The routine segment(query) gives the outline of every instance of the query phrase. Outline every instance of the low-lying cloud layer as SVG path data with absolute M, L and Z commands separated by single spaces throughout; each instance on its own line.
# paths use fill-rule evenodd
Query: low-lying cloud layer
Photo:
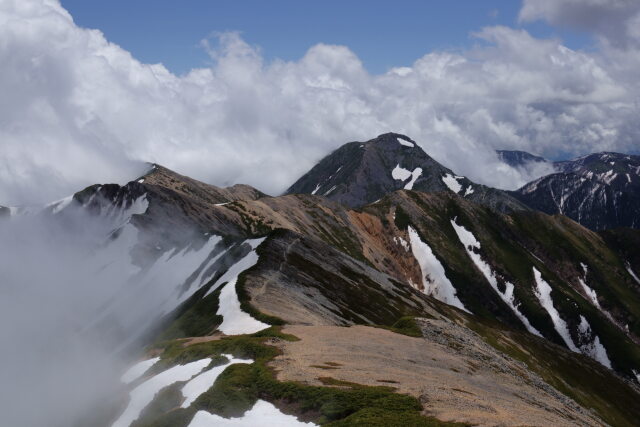
M 100 31 L 79 28 L 57 0 L 4 0 L 0 5 L 0 146 L 0 205 L 42 202 L 65 196 L 91 183 L 130 180 L 141 170 L 139 161 L 153 161 L 216 185 L 246 183 L 277 195 L 329 151 L 348 141 L 369 139 L 388 130 L 408 134 L 437 160 L 474 180 L 499 187 L 514 188 L 531 178 L 497 162 L 493 148 L 519 149 L 551 157 L 607 150 L 638 151 L 640 87 L 635 76 L 640 65 L 636 1 L 617 0 L 615 8 L 604 7 L 604 0 L 524 1 L 520 21 L 543 19 L 553 24 L 592 31 L 598 38 L 598 49 L 589 52 L 573 51 L 555 39 L 538 40 L 522 29 L 491 27 L 477 30 L 475 47 L 463 52 L 430 52 L 410 66 L 392 69 L 383 75 L 371 75 L 348 47 L 318 44 L 297 61 L 264 61 L 259 49 L 246 43 L 237 33 L 225 33 L 207 44 L 214 65 L 178 77 L 159 64 L 142 64 L 123 49 L 108 42 Z M 596 19 L 599 10 L 609 11 L 606 26 Z

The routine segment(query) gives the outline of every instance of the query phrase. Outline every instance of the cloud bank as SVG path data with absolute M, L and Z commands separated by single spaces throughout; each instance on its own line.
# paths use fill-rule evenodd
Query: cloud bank
M 380 76 L 368 73 L 357 56 L 346 47 L 321 44 L 311 47 L 299 61 L 264 61 L 259 49 L 246 43 L 238 33 L 225 33 L 205 43 L 213 64 L 177 77 L 160 64 L 142 64 L 120 47 L 109 42 L 100 31 L 79 28 L 57 0 L 4 0 L 0 5 L 0 139 L 0 205 L 38 203 L 62 197 L 92 183 L 132 180 L 142 169 L 140 161 L 152 161 L 215 185 L 246 183 L 272 194 L 278 194 L 323 156 L 347 141 L 368 139 L 392 130 L 412 136 L 433 158 L 476 181 L 504 188 L 515 188 L 530 178 L 497 162 L 493 148 L 518 149 L 549 157 L 607 150 L 638 151 L 640 89 L 635 76 L 640 62 L 634 1 L 618 0 L 607 18 L 622 25 L 615 33 L 596 19 L 605 0 L 524 1 L 520 20 L 544 19 L 555 25 L 586 26 L 602 40 L 594 52 L 573 51 L 554 39 L 538 39 L 521 29 L 491 26 L 475 32 L 476 46 L 463 52 L 429 52 L 410 67 L 395 68 Z

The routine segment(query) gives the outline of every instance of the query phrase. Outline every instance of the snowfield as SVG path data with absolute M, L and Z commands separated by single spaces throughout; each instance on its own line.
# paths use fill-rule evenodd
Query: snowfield
M 631 268 L 630 264 L 628 263 L 626 263 L 626 268 L 628 272 L 639 285 L 640 283 L 640 279 Z
M 445 303 L 456 307 L 470 313 L 464 306 L 457 296 L 456 289 L 446 276 L 444 268 L 431 249 L 426 243 L 421 240 L 417 232 L 409 225 L 408 232 L 410 239 L 412 253 L 418 262 L 422 273 L 422 280 L 424 287 L 424 292 Z
M 223 322 L 217 329 L 227 335 L 251 334 L 270 327 L 270 325 L 256 320 L 247 313 L 241 310 L 240 303 L 237 296 L 236 287 L 237 277 L 225 285 L 220 294 L 219 303 L 219 308 L 217 314 L 223 316 Z
M 399 163 L 392 171 L 392 177 L 396 180 L 405 181 L 410 178 L 412 178 L 405 184 L 404 189 L 408 190 L 412 190 L 413 187 L 417 179 L 421 176 L 422 172 L 422 168 L 419 167 L 415 168 L 412 172 L 399 166 Z
M 551 287 L 542 277 L 541 273 L 533 266 L 533 270 L 536 287 L 535 294 L 543 308 L 545 309 L 551 318 L 555 329 L 564 341 L 570 350 L 584 354 L 590 357 L 611 370 L 611 363 L 609 359 L 605 348 L 601 343 L 599 337 L 593 333 L 590 325 L 585 317 L 580 314 L 580 323 L 578 326 L 578 334 L 579 338 L 576 346 L 571 336 L 566 322 L 561 318 L 559 313 L 553 304 L 551 296 Z M 585 284 L 583 279 L 579 279 L 581 285 L 585 288 L 585 292 L 591 297 L 591 291 L 595 300 L 594 305 L 600 308 L 594 291 Z M 587 270 L 587 266 L 581 263 L 586 279 Z
M 605 348 L 601 343 L 599 337 L 592 332 L 591 327 L 587 320 L 584 316 L 580 315 L 580 323 L 578 327 L 578 331 L 583 344 L 579 346 L 582 353 L 589 356 L 600 363 L 611 370 L 612 367 Z
M 542 335 L 537 329 L 532 326 L 527 318 L 519 309 L 519 305 L 515 300 L 514 289 L 514 285 L 508 281 L 504 281 L 505 288 L 504 292 L 500 292 L 496 275 L 489 266 L 474 249 L 480 250 L 480 243 L 471 232 L 461 225 L 458 225 L 455 217 L 451 223 L 459 239 L 464 246 L 467 253 L 477 267 L 485 277 L 495 291 L 504 302 L 511 308 L 514 313 L 522 322 L 529 332 L 542 337 Z
M 412 175 L 411 171 L 410 171 L 399 166 L 399 163 L 392 171 L 392 177 L 396 180 L 405 181 Z
M 545 309 L 551 318 L 555 329 L 564 341 L 569 349 L 575 352 L 579 352 L 579 349 L 577 348 L 570 335 L 566 322 L 561 318 L 559 313 L 555 307 L 554 307 L 551 295 L 552 288 L 542 277 L 540 272 L 533 266 L 533 270 L 536 286 L 535 294 L 543 308 Z
M 207 367 L 211 363 L 211 358 L 205 358 L 188 364 L 175 366 L 154 376 L 133 389 L 130 393 L 130 400 L 128 406 L 119 418 L 113 423 L 112 427 L 128 427 L 136 420 L 140 417 L 141 413 L 148 404 L 152 402 L 156 394 L 166 387 L 178 382 L 187 381 Z
M 457 179 L 461 179 L 463 177 L 455 176 L 452 175 L 448 173 L 446 175 L 442 177 L 442 180 L 449 189 L 455 193 L 459 193 L 462 188 L 462 186 Z
M 220 293 L 219 302 L 218 314 L 223 316 L 223 321 L 218 329 L 227 335 L 248 334 L 257 332 L 270 326 L 255 319 L 241 310 L 236 290 L 236 284 L 238 276 L 244 271 L 250 268 L 256 264 L 258 260 L 258 256 L 255 250 L 266 238 L 252 239 L 245 241 L 250 245 L 252 249 L 248 254 L 233 265 L 224 273 L 208 291 L 205 296 L 210 294 L 226 282 L 228 282 Z
M 188 427 L 293 427 L 316 426 L 312 423 L 305 423 L 298 421 L 296 417 L 282 413 L 275 406 L 268 402 L 262 400 L 258 400 L 252 409 L 248 411 L 241 417 L 228 419 L 203 411 L 198 411 L 192 420 Z
M 232 355 L 222 354 L 229 359 L 229 362 L 223 365 L 217 366 L 202 373 L 193 378 L 182 388 L 181 392 L 185 399 L 180 408 L 187 408 L 202 394 L 212 387 L 220 374 L 229 366 L 233 364 L 249 364 L 253 363 L 253 360 L 247 359 L 235 359 Z
M 584 272 L 584 278 L 580 278 L 578 279 L 581 286 L 591 302 L 599 309 L 602 310 L 598 301 L 596 291 L 588 286 L 586 283 L 588 268 L 584 263 L 581 263 L 581 266 Z
M 404 146 L 410 147 L 413 148 L 416 146 L 414 144 L 401 138 L 397 138 L 398 143 Z

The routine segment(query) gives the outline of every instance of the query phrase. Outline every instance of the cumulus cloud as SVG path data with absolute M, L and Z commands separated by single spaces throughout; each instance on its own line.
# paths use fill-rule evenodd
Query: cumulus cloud
M 640 47 L 640 3 L 636 0 L 525 0 L 519 15 L 521 21 L 545 20 L 555 26 L 562 26 L 577 30 L 585 31 L 593 33 L 617 48 Z
M 366 140 L 389 130 L 408 134 L 438 160 L 459 173 L 486 184 L 512 189 L 530 177 L 498 163 L 494 148 L 519 149 L 550 157 L 606 150 L 637 151 L 639 89 L 634 76 L 640 57 L 614 51 L 585 53 L 566 48 L 559 39 L 538 40 L 523 30 L 491 26 L 476 32 L 477 46 L 459 53 L 430 52 L 409 67 L 395 68 L 381 75 L 371 75 L 348 47 L 320 44 L 312 47 L 297 61 L 266 61 L 257 47 L 247 44 L 238 33 L 225 33 L 203 43 L 212 58 L 211 67 L 194 69 L 182 77 L 173 74 L 160 64 L 142 64 L 120 47 L 108 42 L 100 31 L 79 28 L 56 0 L 4 0 L 0 5 L 0 122 L 0 205 L 40 202 L 65 196 L 90 183 L 133 179 L 144 161 L 158 162 L 177 171 L 217 185 L 248 183 L 274 195 L 280 192 L 331 150 L 350 140 Z M 531 7 L 528 1 L 524 3 L 521 19 L 552 19 Z

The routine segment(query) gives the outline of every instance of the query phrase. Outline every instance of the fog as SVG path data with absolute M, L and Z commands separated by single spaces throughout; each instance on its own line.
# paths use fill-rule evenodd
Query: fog
M 138 338 L 163 311 L 166 298 L 178 282 L 180 271 L 161 280 L 128 280 L 140 270 L 131 264 L 128 252 L 136 240 L 137 232 L 128 222 L 126 215 L 90 216 L 76 206 L 71 206 L 59 214 L 44 213 L 0 219 L 0 341 L 4 344 L 0 356 L 0 424 L 8 426 L 67 426 L 94 409 L 104 410 L 125 397 L 118 378 L 137 353 L 120 351 L 126 347 L 130 350 L 141 347 Z M 122 231 L 117 239 L 111 241 L 108 237 L 111 230 L 122 226 Z M 149 291 L 149 282 L 155 283 L 153 296 Z M 134 206 L 124 213 L 131 215 Z M 136 259 L 142 263 L 154 261 Z

